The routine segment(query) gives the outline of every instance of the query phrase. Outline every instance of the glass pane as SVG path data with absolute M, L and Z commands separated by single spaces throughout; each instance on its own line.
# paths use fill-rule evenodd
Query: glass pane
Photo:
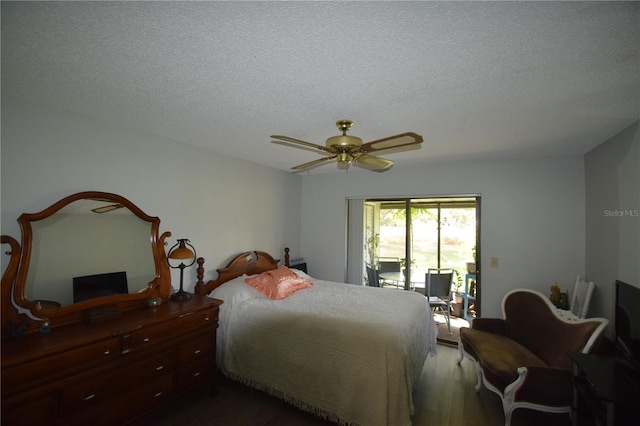
M 365 242 L 365 249 L 364 262 L 370 264 L 375 264 L 378 254 L 379 236 L 379 232 L 376 226 L 377 221 L 375 216 L 377 208 L 376 203 L 365 203 L 365 230 L 364 234 Z
M 383 259 L 386 258 L 401 259 L 405 257 L 405 248 L 406 226 L 405 224 L 406 216 L 404 208 L 381 208 L 380 213 L 380 234 L 379 257 Z
M 476 244 L 476 225 L 475 208 L 441 208 L 441 261 L 442 267 L 452 268 L 456 271 L 460 285 L 462 285 L 467 268 L 465 263 L 473 262 L 474 248 Z M 458 290 L 464 292 L 464 287 Z
M 412 250 L 412 258 L 415 263 L 413 269 L 424 275 L 429 268 L 438 268 L 438 212 L 437 208 L 417 207 L 412 207 L 412 231 L 413 235 Z

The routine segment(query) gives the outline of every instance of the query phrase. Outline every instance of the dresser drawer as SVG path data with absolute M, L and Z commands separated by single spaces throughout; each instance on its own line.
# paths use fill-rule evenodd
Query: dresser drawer
M 216 307 L 211 307 L 209 308 L 195 311 L 183 314 L 179 316 L 178 320 L 179 326 L 181 330 L 192 329 L 201 326 L 205 326 L 210 325 L 215 326 L 217 320 L 218 308 Z
M 133 332 L 124 338 L 124 353 L 140 351 L 159 343 L 181 336 L 187 330 L 192 330 L 201 326 L 215 326 L 217 319 L 217 308 L 208 308 L 208 309 L 192 311 L 184 313 L 164 323 Z
M 181 343 L 178 350 L 178 368 L 177 377 L 179 390 L 183 390 L 193 385 L 199 381 L 211 377 L 215 367 L 215 332 L 211 332 L 197 335 L 194 337 Z
M 47 395 L 18 405 L 6 404 L 3 401 L 1 413 L 1 424 L 15 426 L 30 426 L 51 424 L 53 418 L 55 418 L 54 401 L 52 395 Z
M 112 397 L 116 397 L 131 390 L 140 384 L 152 381 L 174 373 L 175 367 L 176 354 L 174 348 L 136 362 L 126 364 L 122 366 L 115 365 L 117 372 L 112 371 L 94 376 L 88 375 L 81 376 L 72 384 L 64 388 L 59 394 L 59 410 L 62 415 L 76 413 L 102 402 Z
M 3 397 L 25 387 L 30 388 L 34 382 L 62 374 L 66 376 L 75 370 L 83 369 L 92 364 L 104 363 L 116 359 L 120 356 L 121 344 L 120 338 L 116 337 L 59 354 L 2 370 L 2 383 Z
M 126 387 L 130 387 L 130 381 L 137 383 L 155 378 L 174 371 L 176 364 L 176 352 L 174 348 L 170 348 L 161 353 L 147 357 L 142 361 L 136 363 L 126 364 L 122 367 L 118 369 L 118 375 L 125 379 L 121 381 Z
M 178 388 L 181 391 L 192 386 L 196 383 L 203 380 L 210 379 L 213 377 L 214 365 L 213 361 L 209 360 L 202 360 L 179 367 L 177 374 Z
M 67 416 L 60 418 L 57 424 L 69 426 L 109 426 L 125 424 L 154 407 L 168 401 L 174 394 L 174 375 L 165 375 L 149 382 L 132 385 L 132 390 L 120 394 L 99 405 L 95 405 L 95 409 L 84 412 L 74 412 Z
M 170 340 L 176 337 L 181 332 L 176 321 L 168 321 L 161 324 L 145 328 L 141 330 L 130 333 L 129 335 L 123 336 L 123 353 L 136 352 L 150 348 L 161 342 Z
M 106 426 L 126 424 L 130 420 L 158 405 L 168 401 L 175 394 L 174 375 L 166 375 L 158 379 L 141 384 L 133 391 L 115 399 L 100 409 L 101 413 L 108 413 L 102 420 Z
M 212 363 L 215 361 L 213 357 L 215 338 L 213 333 L 208 333 L 204 334 L 201 334 L 194 338 L 181 343 L 178 348 L 178 361 L 179 365 L 182 365 L 198 361 L 202 359 L 209 359 Z
M 113 395 L 117 390 L 117 382 L 125 380 L 122 378 L 117 378 L 113 375 L 109 376 L 97 377 L 90 377 L 84 380 L 77 382 L 65 387 L 59 394 L 59 413 L 63 416 L 84 411 L 88 408 L 105 401 Z
M 123 411 L 134 410 L 146 410 L 170 398 L 174 395 L 174 375 L 166 375 L 158 379 L 144 384 L 134 392 L 124 397 L 119 399 L 115 405 L 122 407 Z

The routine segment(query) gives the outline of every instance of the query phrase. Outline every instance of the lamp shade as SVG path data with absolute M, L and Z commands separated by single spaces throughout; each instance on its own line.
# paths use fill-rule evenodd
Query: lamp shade
M 180 239 L 177 248 L 171 250 L 168 257 L 171 259 L 176 259 L 180 260 L 185 259 L 191 259 L 195 257 L 194 252 L 185 245 L 186 239 Z
M 170 259 L 190 259 L 194 257 L 195 256 L 193 252 L 188 248 L 184 247 L 177 247 L 169 256 Z

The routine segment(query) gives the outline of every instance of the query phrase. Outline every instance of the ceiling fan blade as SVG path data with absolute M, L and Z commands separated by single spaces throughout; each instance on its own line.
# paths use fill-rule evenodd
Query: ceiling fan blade
M 334 152 L 324 146 L 309 142 L 303 141 L 301 140 L 280 135 L 271 135 L 272 138 L 277 139 L 295 144 L 297 144 L 323 151 L 332 153 Z
M 317 148 L 313 148 L 300 145 L 288 142 L 282 141 L 274 140 L 270 143 L 277 144 L 283 146 L 289 147 L 316 153 L 316 154 L 327 155 L 331 155 L 335 154 L 331 152 L 324 152 L 326 151 L 320 152 Z
M 105 213 L 122 208 L 124 208 L 124 205 L 118 203 L 116 204 L 112 204 L 94 208 L 90 210 L 95 213 Z
M 408 132 L 396 135 L 373 141 L 361 145 L 359 151 L 366 153 L 412 145 L 422 143 L 423 139 L 421 135 L 413 132 Z
M 333 160 L 337 157 L 335 154 L 334 156 L 321 158 L 313 161 L 309 162 L 293 167 L 292 168 L 292 169 L 297 171 L 310 168 L 319 166 L 324 164 L 331 160 Z
M 354 166 L 378 172 L 383 172 L 389 169 L 393 166 L 394 162 L 390 160 L 385 159 L 375 156 L 364 154 L 362 154 L 355 157 L 352 162 Z

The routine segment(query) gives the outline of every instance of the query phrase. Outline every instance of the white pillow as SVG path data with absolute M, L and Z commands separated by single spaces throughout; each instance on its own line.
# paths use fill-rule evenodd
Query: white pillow
M 264 297 L 261 293 L 251 286 L 245 283 L 243 280 L 249 276 L 243 275 L 223 284 L 212 291 L 208 296 L 224 301 L 223 307 L 228 311 L 232 309 L 234 304 L 236 305 L 250 298 L 260 297 Z

